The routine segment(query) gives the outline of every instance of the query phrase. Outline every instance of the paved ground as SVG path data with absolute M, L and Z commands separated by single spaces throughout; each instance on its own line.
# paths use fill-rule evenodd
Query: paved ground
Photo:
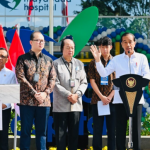
M 150 136 L 142 136 L 141 139 L 141 150 L 150 150 Z M 107 145 L 107 136 L 103 136 L 103 147 Z M 92 143 L 93 136 L 89 136 L 89 146 L 93 144 Z M 128 138 L 129 138 L 127 135 L 126 146 L 128 145 Z
M 142 136 L 141 141 L 141 150 L 150 150 L 150 136 Z M 9 136 L 9 149 L 13 149 L 14 143 L 14 137 L 13 136 Z M 35 137 L 31 137 L 31 145 L 30 149 L 32 150 L 36 150 L 35 141 Z M 103 136 L 103 147 L 107 145 L 107 136 Z M 92 143 L 93 136 L 89 136 L 89 145 L 88 143 L 89 147 L 93 144 Z M 19 147 L 20 139 L 19 135 L 17 138 L 17 147 Z M 127 135 L 126 145 L 128 142 L 128 137 Z

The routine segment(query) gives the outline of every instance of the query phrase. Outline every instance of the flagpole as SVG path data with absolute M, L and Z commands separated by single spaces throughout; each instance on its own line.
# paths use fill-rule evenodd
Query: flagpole
M 16 137 L 17 139 L 17 113 L 15 109 L 15 119 L 14 132 L 14 150 L 16 150 L 17 141 Z M 20 35 L 20 24 L 17 24 L 16 26 L 18 31 L 18 35 Z
M 15 110 L 15 119 L 14 132 L 14 150 L 16 150 L 17 140 L 16 141 L 17 131 L 17 112 Z
M 49 38 L 50 36 L 53 40 L 53 0 L 49 0 Z M 53 54 L 53 42 L 49 42 L 49 52 L 52 56 Z
M 66 0 L 65 1 L 65 20 L 64 18 L 65 24 L 65 28 L 67 25 L 67 16 L 66 18 L 67 14 L 66 8 L 67 10 L 66 6 L 67 8 L 67 4 Z

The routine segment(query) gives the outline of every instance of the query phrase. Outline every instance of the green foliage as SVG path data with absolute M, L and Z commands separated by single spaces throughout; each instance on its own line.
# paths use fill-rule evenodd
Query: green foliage
M 129 135 L 129 119 L 127 122 L 126 135 Z
M 149 136 L 150 134 L 150 114 L 146 113 L 148 114 L 146 116 L 141 118 L 141 135 L 144 136 Z M 126 135 L 129 135 L 129 121 L 128 119 L 127 124 Z
M 149 15 L 149 0 L 123 0 L 125 1 L 111 0 L 81 0 L 81 4 L 82 10 L 83 10 L 91 6 L 95 6 L 99 9 L 99 13 L 100 15 L 111 16 L 119 15 L 122 16 L 130 16 L 130 15 L 134 16 Z M 74 11 L 75 14 L 79 13 L 78 11 Z
M 15 111 L 13 110 L 11 112 L 11 116 L 10 123 L 11 125 L 12 120 L 15 118 Z M 21 120 L 17 121 L 17 130 L 20 131 L 21 131 Z M 13 133 L 12 133 L 10 125 L 9 124 L 9 130 L 8 131 L 9 135 L 13 135 Z M 33 129 L 34 131 L 35 129 L 35 125 L 33 125 L 32 128 L 31 133 Z
M 141 130 L 141 135 L 146 136 L 150 135 L 150 114 L 146 113 L 148 114 L 146 116 L 141 118 L 141 125 L 142 129 Z M 129 135 L 129 119 L 127 122 L 126 135 Z M 20 131 L 21 129 L 21 123 L 19 120 L 17 123 L 17 130 Z M 14 111 L 11 111 L 11 121 L 9 122 L 11 122 L 13 118 L 14 120 L 15 115 Z M 9 134 L 13 134 L 10 127 L 9 128 Z M 35 125 L 33 125 L 32 128 L 32 130 L 35 130 Z
M 132 33 L 138 33 L 144 35 L 146 38 L 149 34 L 150 36 L 149 32 L 150 18 L 134 18 L 134 16 L 149 16 L 149 0 L 126 0 L 122 1 L 114 0 L 81 0 L 81 4 L 82 10 L 92 6 L 96 6 L 98 8 L 99 12 L 99 16 L 133 16 L 133 18 L 110 18 L 99 18 L 98 23 L 97 21 L 97 26 L 101 28 L 104 27 L 111 29 L 109 28 L 124 28 L 131 32 Z M 73 12 L 76 14 L 80 13 L 81 12 L 75 11 Z
M 141 131 L 141 135 L 148 136 L 146 135 L 150 135 L 150 114 L 147 113 L 147 114 L 144 121 L 141 123 L 142 128 Z

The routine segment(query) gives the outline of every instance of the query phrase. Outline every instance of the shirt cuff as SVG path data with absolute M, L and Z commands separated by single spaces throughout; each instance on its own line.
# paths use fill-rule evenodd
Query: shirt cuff
M 7 108 L 2 109 L 4 110 L 10 108 L 11 108 L 11 104 L 9 103 L 1 103 L 7 106 L 5 107 Z
M 33 97 L 37 92 L 35 90 L 31 90 L 30 93 Z
M 99 62 L 94 62 L 96 63 L 96 67 L 98 67 L 102 65 L 101 59 Z
M 75 93 L 79 96 L 77 97 L 80 98 L 82 96 L 82 92 L 79 90 Z

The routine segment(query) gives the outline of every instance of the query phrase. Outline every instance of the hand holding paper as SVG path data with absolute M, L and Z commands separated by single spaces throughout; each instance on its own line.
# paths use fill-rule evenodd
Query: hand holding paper
M 111 99 L 109 97 L 103 96 L 102 95 L 101 100 L 103 103 L 103 105 L 106 105 L 110 103 Z
M 105 105 L 104 106 L 102 101 L 98 101 L 97 105 L 98 109 L 98 116 L 110 115 L 110 108 L 109 104 Z

